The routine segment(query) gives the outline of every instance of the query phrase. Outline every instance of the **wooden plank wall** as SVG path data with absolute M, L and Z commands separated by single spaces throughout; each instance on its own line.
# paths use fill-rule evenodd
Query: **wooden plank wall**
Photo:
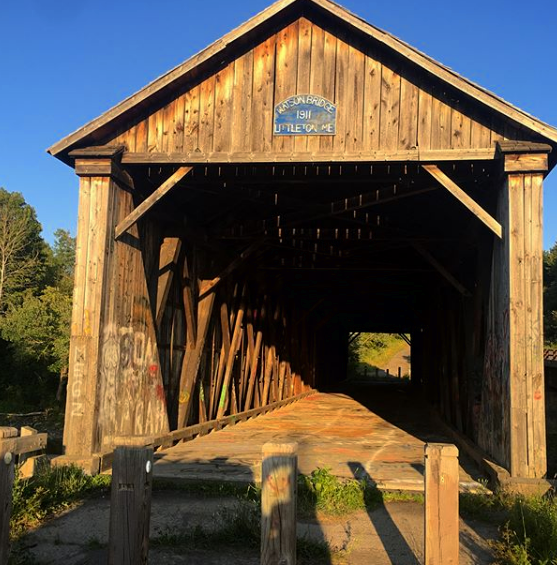
M 99 376 L 99 405 L 97 423 L 98 444 L 101 451 L 105 450 L 112 436 L 127 436 L 166 433 L 169 429 L 163 380 L 163 370 L 159 356 L 152 301 L 145 273 L 153 270 L 153 266 L 149 265 L 149 258 L 154 254 L 141 252 L 147 250 L 156 236 L 146 234 L 144 226 L 132 226 L 123 241 L 114 241 L 113 228 L 135 208 L 132 197 L 128 192 L 118 189 L 118 197 L 115 202 L 111 236 L 108 242 L 109 265 L 106 273 L 103 315 L 103 329 L 101 334 Z
M 231 62 L 221 70 L 195 85 L 114 138 L 104 141 L 125 144 L 130 153 L 153 154 L 190 154 L 196 160 L 234 155 L 238 161 L 242 155 L 285 154 L 354 155 L 375 152 L 389 153 L 413 149 L 428 150 L 457 150 L 491 148 L 498 139 L 519 139 L 527 135 L 508 124 L 498 123 L 482 110 L 463 101 L 453 100 L 447 90 L 390 57 L 371 44 L 354 44 L 302 17 Z M 322 96 L 338 104 L 337 136 L 273 137 L 274 105 L 292 95 L 309 93 Z

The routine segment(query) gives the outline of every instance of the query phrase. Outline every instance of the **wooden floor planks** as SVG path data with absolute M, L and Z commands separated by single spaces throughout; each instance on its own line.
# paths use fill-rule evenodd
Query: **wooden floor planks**
M 378 386 L 354 387 L 351 391 L 332 393 L 318 393 L 272 413 L 178 445 L 157 454 L 155 475 L 160 478 L 192 480 L 260 481 L 261 447 L 266 442 L 299 442 L 299 471 L 307 475 L 318 467 L 330 467 L 332 472 L 339 477 L 371 478 L 381 489 L 423 490 L 423 447 L 425 442 L 450 442 L 447 438 L 437 432 L 430 420 L 427 409 L 406 387 Z M 468 460 L 461 458 L 460 479 L 462 488 L 473 488 L 481 474 Z

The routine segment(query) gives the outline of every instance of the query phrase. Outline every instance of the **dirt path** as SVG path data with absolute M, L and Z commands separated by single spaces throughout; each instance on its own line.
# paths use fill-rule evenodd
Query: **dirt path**
M 318 517 L 298 520 L 298 539 L 305 538 L 322 545 L 318 556 L 308 552 L 297 561 L 301 565 L 369 565 L 414 565 L 423 563 L 423 506 L 415 502 L 391 502 L 369 511 L 359 511 L 343 517 Z M 257 565 L 259 561 L 259 550 L 256 542 L 219 536 L 219 528 L 226 528 L 234 512 L 241 513 L 238 500 L 228 497 L 203 497 L 180 491 L 155 491 L 153 495 L 149 562 L 160 564 Z M 109 514 L 109 501 L 107 497 L 92 500 L 50 521 L 23 540 L 38 565 L 62 564 L 67 565 L 100 565 L 106 563 L 107 553 Z M 496 528 L 477 522 L 466 522 L 461 519 L 460 530 L 461 549 L 459 562 L 464 565 L 491 563 L 487 540 L 497 535 Z M 200 527 L 208 534 L 203 543 L 179 543 L 179 537 Z M 226 517 L 226 522 L 218 517 Z
M 401 367 L 401 376 L 410 375 L 410 358 L 411 352 L 410 347 L 406 343 L 403 348 L 392 357 L 383 368 L 385 371 L 388 369 L 390 375 L 394 376 L 398 376 L 398 368 Z

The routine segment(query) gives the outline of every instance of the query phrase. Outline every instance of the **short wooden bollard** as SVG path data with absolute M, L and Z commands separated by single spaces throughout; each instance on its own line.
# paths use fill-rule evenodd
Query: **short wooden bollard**
M 142 447 L 116 447 L 114 454 L 112 479 L 108 565 L 141 565 L 147 563 L 149 547 L 149 534 L 153 468 L 153 449 Z
M 10 541 L 9 543 L 10 522 L 12 506 L 12 491 L 14 479 L 14 455 L 10 452 L 0 453 L 0 564 L 8 563 L 9 549 Z
M 281 444 L 268 443 L 263 446 L 262 475 L 261 561 L 261 565 L 296 565 L 296 512 L 297 490 L 297 443 Z
M 459 561 L 459 474 L 458 451 L 455 445 L 435 443 L 425 444 L 425 565 L 458 565 Z

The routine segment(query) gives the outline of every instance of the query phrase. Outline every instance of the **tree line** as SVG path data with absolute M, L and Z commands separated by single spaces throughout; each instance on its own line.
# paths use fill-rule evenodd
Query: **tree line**
M 59 384 L 67 375 L 75 251 L 75 240 L 67 230 L 56 230 L 53 245 L 49 245 L 41 235 L 42 227 L 32 206 L 27 203 L 21 194 L 0 188 L 0 391 L 0 411 L 29 410 L 51 406 L 55 401 L 56 393 L 60 397 Z
M 0 391 L 0 410 L 33 409 L 47 407 L 61 400 L 62 384 L 67 376 L 75 252 L 75 240 L 68 231 L 60 229 L 55 232 L 54 243 L 50 246 L 41 235 L 42 228 L 35 211 L 19 193 L 0 188 Z M 557 243 L 544 254 L 544 328 L 546 345 L 557 347 Z

